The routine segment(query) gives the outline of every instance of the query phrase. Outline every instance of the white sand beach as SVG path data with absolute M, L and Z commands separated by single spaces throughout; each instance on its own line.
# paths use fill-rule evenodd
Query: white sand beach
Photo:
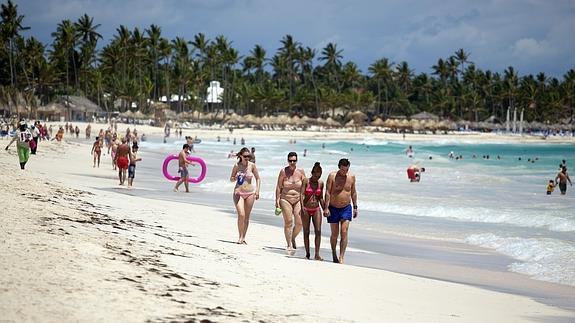
M 527 297 L 486 290 L 476 287 L 373 269 L 287 257 L 281 249 L 283 234 L 280 228 L 254 223 L 250 225 L 246 246 L 234 244 L 237 233 L 235 216 L 219 209 L 194 204 L 192 192 L 188 203 L 146 199 L 140 196 L 141 188 L 128 189 L 119 185 L 106 157 L 101 168 L 93 168 L 88 144 L 41 142 L 38 155 L 32 157 L 24 172 L 19 169 L 15 148 L 0 153 L 0 163 L 2 192 L 0 270 L 0 322 L 122 322 L 247 321 L 280 322 L 288 321 L 323 322 L 566 322 L 575 320 L 575 312 L 539 303 Z M 366 133 L 265 132 L 265 136 L 320 138 L 362 138 Z M 227 130 L 185 130 L 184 135 L 235 137 L 264 136 L 262 131 L 236 129 L 231 136 Z M 542 140 L 538 138 L 474 134 L 463 137 L 474 140 Z M 162 134 L 161 128 L 137 126 L 138 133 Z M 401 139 L 401 135 L 370 132 L 369 137 Z M 407 135 L 406 140 L 433 140 L 430 136 Z M 572 142 L 574 138 L 547 139 Z M 100 125 L 93 125 L 92 137 Z M 454 136 L 437 136 L 445 140 Z M 323 248 L 330 245 L 324 238 Z M 120 132 L 128 125 L 120 125 Z
M 404 141 L 449 141 L 458 142 L 465 141 L 474 142 L 539 143 L 551 142 L 556 143 L 575 143 L 575 137 L 568 135 L 562 136 L 558 135 L 545 137 L 525 133 L 521 135 L 497 133 L 473 132 L 463 132 L 451 131 L 446 134 L 418 134 L 408 133 L 404 136 L 400 133 L 378 131 L 375 127 L 359 128 L 358 132 L 348 128 L 311 128 L 307 130 L 255 130 L 250 127 L 234 127 L 231 134 L 226 126 L 203 126 L 199 124 L 193 124 L 192 128 L 183 129 L 184 135 L 198 136 L 200 138 L 213 138 L 220 136 L 223 140 L 228 137 L 235 138 L 239 141 L 241 137 L 248 138 L 260 137 L 285 139 L 289 138 L 314 139 L 321 140 L 346 139 L 350 140 L 368 138 L 383 140 Z M 118 123 L 118 132 L 124 133 L 127 128 L 132 129 L 136 128 L 139 134 L 154 135 L 163 135 L 164 128 L 145 125 Z M 92 124 L 92 136 L 96 136 L 99 129 L 106 129 L 110 125 L 102 124 Z M 80 137 L 84 136 L 84 129 L 88 123 L 82 122 L 73 122 L 74 126 L 78 125 L 81 130 Z M 50 122 L 54 127 L 65 124 L 60 122 Z

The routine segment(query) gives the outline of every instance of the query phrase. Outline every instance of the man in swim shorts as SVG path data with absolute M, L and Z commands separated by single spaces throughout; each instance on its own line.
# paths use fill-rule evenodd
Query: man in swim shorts
M 410 182 L 419 182 L 421 177 L 421 173 L 424 172 L 425 172 L 425 168 L 417 166 L 418 165 L 412 165 L 407 168 L 407 175 Z
M 137 155 L 139 147 L 135 142 L 132 147 L 132 151 L 129 155 L 129 159 L 130 161 L 128 169 L 128 187 L 132 187 L 134 178 L 135 178 L 136 162 L 141 161 L 141 158 Z
M 338 263 L 343 263 L 346 249 L 348 242 L 348 233 L 349 225 L 352 219 L 358 216 L 357 202 L 356 181 L 355 175 L 349 172 L 350 163 L 349 159 L 340 159 L 338 164 L 339 170 L 329 174 L 326 185 L 325 204 L 329 207 L 324 209 L 324 216 L 326 216 L 331 229 L 330 245 L 331 244 L 333 262 Z M 341 233 L 340 246 L 339 258 L 336 252 L 337 240 Z
M 190 163 L 186 158 L 189 153 L 190 148 L 187 143 L 183 145 L 183 148 L 178 157 L 178 167 L 179 165 L 178 173 L 180 174 L 180 178 L 177 182 L 173 190 L 177 192 L 181 184 L 184 183 L 186 191 L 186 193 L 189 193 L 189 182 L 188 184 L 189 174 L 187 167 Z
M 561 193 L 561 195 L 565 195 L 567 190 L 567 181 L 572 187 L 572 183 L 569 176 L 567 172 L 567 168 L 566 166 L 562 166 L 561 170 L 557 175 L 554 182 L 558 183 L 559 188 Z
M 130 148 L 126 142 L 126 138 L 122 138 L 121 143 L 116 150 L 115 160 L 115 164 L 117 165 L 118 170 L 118 174 L 120 182 L 120 185 L 124 185 L 126 179 L 127 171 L 129 164 L 129 160 Z

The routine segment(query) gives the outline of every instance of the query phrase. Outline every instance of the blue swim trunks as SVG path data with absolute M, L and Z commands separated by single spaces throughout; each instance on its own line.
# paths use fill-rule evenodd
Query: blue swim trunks
M 337 208 L 330 205 L 329 208 L 330 215 L 327 218 L 328 223 L 338 223 L 343 220 L 352 221 L 352 206 L 353 205 L 349 204 L 348 205 L 342 208 Z

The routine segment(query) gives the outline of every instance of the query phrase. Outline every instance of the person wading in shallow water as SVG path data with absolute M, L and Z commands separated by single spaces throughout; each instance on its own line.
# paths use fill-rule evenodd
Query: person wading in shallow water
M 557 175 L 554 182 L 558 183 L 559 188 L 561 193 L 561 195 L 565 195 L 567 190 L 567 181 L 572 187 L 572 183 L 569 176 L 567 172 L 567 168 L 566 166 L 562 166 L 561 170 Z
M 355 175 L 349 172 L 350 163 L 348 159 L 340 159 L 338 164 L 339 170 L 329 174 L 326 185 L 325 204 L 328 207 L 324 209 L 324 216 L 327 216 L 328 223 L 330 223 L 331 233 L 330 241 L 332 252 L 333 263 L 343 263 L 346 249 L 348 242 L 348 235 L 349 225 L 352 219 L 358 217 L 358 211 L 356 185 L 356 180 Z M 340 252 L 338 258 L 336 251 L 338 237 L 340 237 Z

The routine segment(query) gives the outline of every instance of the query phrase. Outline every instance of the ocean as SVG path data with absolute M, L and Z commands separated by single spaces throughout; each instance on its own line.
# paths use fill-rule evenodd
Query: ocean
M 360 140 L 300 140 L 290 144 L 287 139 L 261 138 L 247 138 L 246 147 L 256 147 L 257 166 L 262 180 L 261 197 L 254 207 L 252 221 L 278 226 L 284 225 L 282 219 L 274 215 L 273 201 L 278 172 L 285 166 L 288 152 L 295 151 L 299 155 L 298 167 L 303 168 L 308 175 L 314 163 L 319 160 L 323 168 L 322 180 L 326 179 L 329 172 L 336 171 L 339 158 L 348 158 L 351 163 L 350 171 L 357 177 L 359 217 L 352 222 L 347 263 L 484 286 L 489 288 L 531 294 L 512 286 L 506 288 L 488 280 L 476 281 L 472 278 L 455 278 L 441 273 L 440 267 L 445 265 L 472 270 L 518 274 L 532 280 L 549 282 L 571 287 L 575 286 L 575 191 L 570 186 L 566 195 L 560 195 L 558 188 L 550 195 L 545 194 L 548 180 L 554 179 L 563 159 L 570 170 L 575 164 L 575 144 L 518 144 L 452 140 L 421 142 L 386 141 L 367 137 Z M 204 158 L 209 168 L 203 183 L 191 184 L 192 193 L 188 195 L 170 192 L 174 183 L 162 178 L 161 164 L 167 155 L 179 152 L 184 141 L 172 138 L 165 144 L 153 137 L 139 146 L 143 161 L 139 164 L 135 185 L 143 190 L 126 193 L 214 206 L 235 217 L 232 201 L 233 184 L 228 179 L 235 160 L 226 158 L 231 150 L 237 151 L 242 147 L 223 138 L 219 143 L 215 137 L 203 139 L 192 155 Z M 426 168 L 419 183 L 409 183 L 405 169 L 413 163 Z M 277 248 L 284 247 L 283 231 L 278 230 Z M 322 244 L 322 257 L 329 258 L 329 245 Z M 413 146 L 414 154 L 411 159 L 405 152 L 409 145 Z M 322 230 L 324 236 L 329 237 L 329 226 L 324 222 Z M 560 305 L 575 307 L 573 297 Z M 169 172 L 176 173 L 176 164 L 171 163 Z M 192 166 L 191 175 L 200 171 Z M 304 246 L 300 234 L 299 247 Z M 460 158 L 448 158 L 450 153 Z

